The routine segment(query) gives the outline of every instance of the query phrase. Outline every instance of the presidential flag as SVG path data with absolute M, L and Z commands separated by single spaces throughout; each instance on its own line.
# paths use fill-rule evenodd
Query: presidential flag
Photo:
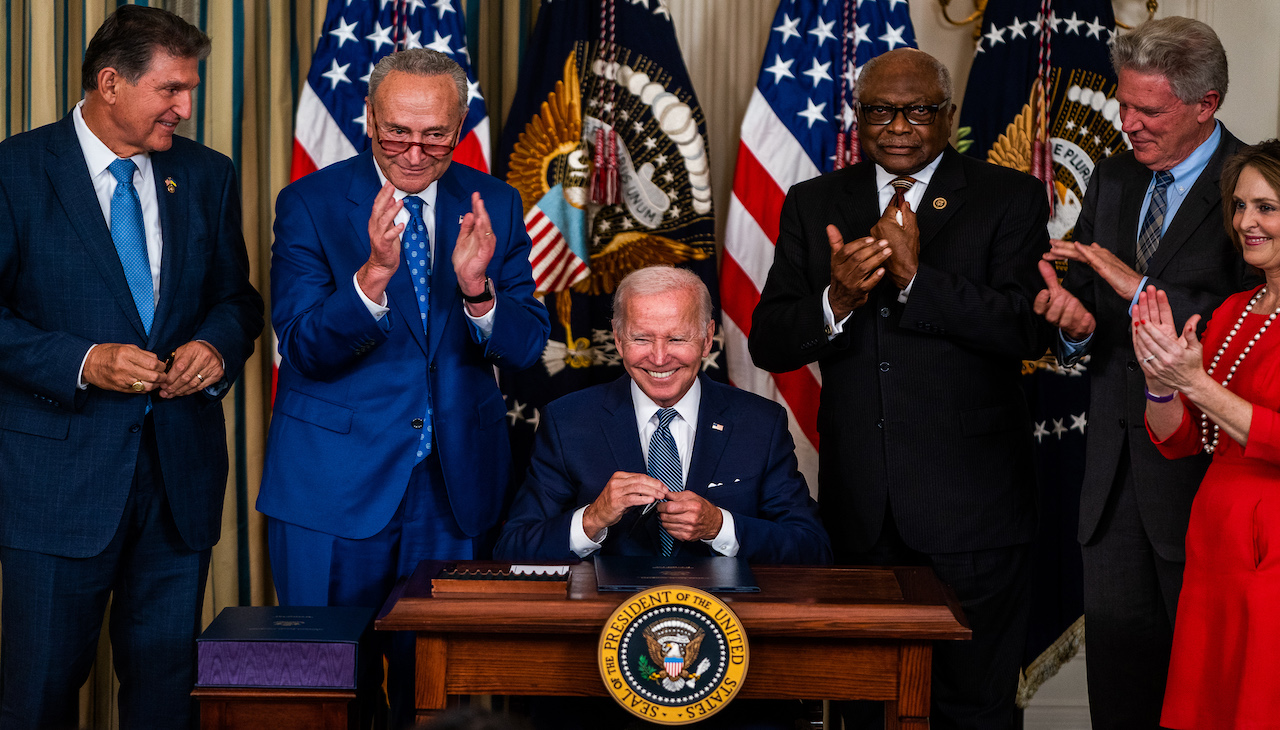
M 616 379 L 624 372 L 611 329 L 611 297 L 619 281 L 634 269 L 661 264 L 690 268 L 706 282 L 715 302 L 717 298 L 714 220 L 704 118 L 687 72 L 664 0 L 542 0 L 534 33 L 527 45 L 512 108 L 504 128 L 494 172 L 520 191 L 532 244 L 531 260 L 536 286 L 552 316 L 550 337 L 540 364 L 517 374 L 502 373 L 517 469 L 525 458 L 543 406 L 550 400 L 583 387 Z M 702 369 L 713 378 L 725 380 L 719 332 Z
M 861 0 L 857 3 L 820 0 L 781 0 L 764 54 L 761 72 L 744 117 L 725 236 L 720 292 L 724 310 L 723 327 L 730 380 L 737 386 L 780 402 L 787 409 L 801 469 L 812 489 L 816 489 L 818 436 L 816 426 L 821 378 L 816 363 L 791 373 L 773 374 L 755 368 L 746 347 L 752 316 L 774 257 L 781 207 L 790 186 L 836 168 L 838 152 L 856 152 L 853 106 L 857 70 L 870 59 L 891 49 L 916 46 L 906 0 Z M 849 135 L 842 146 L 837 134 Z M 842 162 L 851 161 L 852 154 L 846 153 Z
M 985 160 L 1034 174 L 1044 181 L 1054 209 L 1048 231 L 1053 238 L 1070 238 L 1095 163 L 1127 149 L 1115 96 L 1116 78 L 1110 64 L 1108 44 L 1115 32 L 1114 16 L 1109 0 L 992 0 L 987 6 L 978 38 L 958 130 L 960 150 Z M 1042 522 L 1035 547 L 1037 565 L 1030 630 L 1017 702 L 1024 707 L 1040 685 L 1077 652 L 1084 638 L 1081 559 L 1076 535 L 1088 420 L 1088 358 L 1073 369 L 1060 369 L 1051 355 L 1024 366 L 1024 386 L 1033 411 Z
M 435 0 L 428 6 L 425 0 L 330 0 L 311 66 L 298 100 L 291 169 L 291 181 L 369 149 L 365 104 L 369 77 L 375 63 L 396 50 L 425 47 L 444 53 L 462 66 L 468 77 L 467 114 L 452 160 L 485 172 L 489 172 L 489 117 L 469 56 L 460 0 Z M 272 396 L 274 400 L 276 372 L 281 356 L 274 346 Z

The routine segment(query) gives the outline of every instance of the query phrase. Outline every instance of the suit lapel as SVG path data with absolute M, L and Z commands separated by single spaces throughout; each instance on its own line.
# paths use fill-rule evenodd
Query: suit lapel
M 365 152 L 354 165 L 353 172 L 347 195 L 348 199 L 355 206 L 348 216 L 355 240 L 363 257 L 367 259 L 370 253 L 368 228 L 374 201 L 381 187 L 371 153 Z M 402 252 L 401 263 L 386 289 L 389 307 L 397 313 L 401 321 L 405 323 L 415 341 L 426 354 L 427 345 L 413 288 Z
M 727 403 L 721 386 L 699 375 L 702 383 L 702 392 L 693 451 L 689 471 L 685 483 L 687 489 L 706 498 L 707 489 L 717 469 L 733 428 L 727 417 Z
M 443 335 L 453 310 L 460 307 L 456 275 L 452 262 L 452 256 L 460 227 L 459 223 L 461 216 L 470 211 L 469 194 L 461 188 L 451 166 L 439 180 L 437 186 L 435 213 L 435 237 L 433 249 L 433 267 L 430 300 L 430 352 L 437 352 Z
M 601 427 L 618 470 L 635 473 L 646 473 L 646 466 L 640 444 L 635 412 L 630 393 L 631 378 L 625 375 L 609 385 L 604 402 L 605 416 L 602 420 Z
M 73 118 L 68 113 L 59 124 L 56 134 L 50 139 L 47 150 L 52 159 L 47 168 L 51 184 L 67 216 L 68 221 L 84 246 L 87 256 L 97 267 L 107 287 L 141 340 L 146 341 L 146 332 L 124 275 L 123 268 L 99 204 L 75 130 Z
M 631 379 L 626 374 L 608 386 L 603 403 L 604 413 L 600 425 L 611 454 L 616 471 L 645 474 L 647 470 L 640 444 L 640 437 L 630 391 Z M 619 539 L 639 541 L 650 554 L 661 555 L 661 547 L 658 535 L 658 521 L 655 510 L 643 515 L 642 508 L 633 508 L 610 532 L 617 530 Z
M 163 153 L 155 153 L 151 158 L 153 176 L 156 189 L 162 238 L 160 294 L 151 332 L 149 347 L 154 348 L 167 315 L 172 309 L 176 293 L 181 287 L 182 263 L 185 259 L 189 235 L 189 209 L 192 186 L 188 184 L 170 156 Z M 171 194 L 165 183 L 166 179 L 172 179 L 176 185 Z
M 1115 238 L 1118 248 L 1114 253 L 1129 267 L 1134 267 L 1136 260 L 1137 230 L 1142 202 L 1152 178 L 1150 171 L 1136 163 L 1136 169 L 1124 179 L 1120 193 L 1119 210 L 1119 222 L 1120 230 Z M 1086 245 L 1093 242 L 1082 242 Z
M 943 152 L 942 160 L 932 176 L 916 213 L 917 223 L 920 234 L 920 249 L 923 250 L 944 227 L 957 210 L 965 203 L 967 198 L 965 190 L 967 182 L 956 151 L 949 146 Z
M 1148 276 L 1159 276 L 1181 247 L 1185 245 L 1208 216 L 1221 214 L 1220 172 L 1232 136 L 1222 128 L 1218 147 L 1180 206 L 1161 239 L 1160 244 L 1148 264 Z
M 848 169 L 846 183 L 847 195 L 842 199 L 853 203 L 842 203 L 837 205 L 833 216 L 835 225 L 844 235 L 846 241 L 852 240 L 870 235 L 870 231 L 880 216 L 875 180 L 874 164 L 867 162 Z

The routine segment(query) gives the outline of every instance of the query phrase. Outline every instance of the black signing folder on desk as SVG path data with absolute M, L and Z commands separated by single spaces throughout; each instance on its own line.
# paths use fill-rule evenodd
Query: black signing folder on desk
M 743 593 L 760 591 L 752 572 L 745 559 L 733 557 L 705 557 L 607 556 L 596 555 L 594 561 L 598 591 L 621 591 L 632 592 L 659 585 L 676 584 L 704 590 L 713 593 Z

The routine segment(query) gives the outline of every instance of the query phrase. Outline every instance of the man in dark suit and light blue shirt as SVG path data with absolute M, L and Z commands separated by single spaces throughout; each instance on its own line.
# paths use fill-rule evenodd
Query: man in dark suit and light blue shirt
M 827 563 L 831 549 L 802 476 L 798 472 L 785 412 L 775 403 L 698 375 L 714 334 L 710 295 L 698 276 L 684 269 L 652 267 L 631 273 L 615 290 L 613 330 L 627 375 L 617 380 L 562 397 L 548 406 L 537 434 L 532 463 L 495 551 L 500 558 L 516 560 L 565 560 L 599 553 L 609 555 L 724 555 L 765 563 Z
M 366 127 L 374 142 L 370 151 L 310 174 L 284 189 L 278 198 L 271 272 L 274 325 L 282 358 L 258 509 L 267 515 L 273 576 L 282 605 L 381 606 L 397 579 L 409 575 L 422 559 L 472 559 L 478 539 L 498 523 L 508 492 L 511 460 L 505 424 L 506 409 L 492 368 L 521 369 L 538 361 L 549 331 L 548 316 L 535 294 L 520 198 L 512 188 L 494 178 L 450 161 L 466 111 L 466 76 L 445 54 L 416 48 L 384 57 L 371 73 Z M 398 636 L 388 644 L 393 722 L 413 721 L 413 636 Z M 381 675 L 380 661 L 368 670 Z
M 1078 538 L 1082 546 L 1090 705 L 1093 728 L 1158 728 L 1185 555 L 1184 540 L 1193 498 L 1210 460 L 1205 455 L 1169 462 L 1155 449 L 1145 429 L 1145 377 L 1134 355 L 1128 310 L 1148 285 L 1167 292 L 1178 329 L 1194 313 L 1206 317 L 1229 294 L 1249 288 L 1245 265 L 1232 246 L 1222 221 L 1219 181 L 1222 165 L 1242 144 L 1215 118 L 1228 86 L 1227 58 L 1215 31 L 1197 20 L 1173 17 L 1151 21 L 1116 39 L 1112 47 L 1122 128 L 1134 149 L 1101 161 L 1090 179 L 1073 242 L 1055 240 L 1039 266 L 1046 286 L 1037 297 L 1035 310 L 1060 329 L 1059 360 L 1072 365 L 1089 353 L 1090 405 Z M 1072 260 L 1062 286 L 1049 260 Z
M 105 608 L 111 598 L 110 634 L 120 687 L 119 716 L 124 728 L 185 728 L 197 719 L 189 694 L 194 680 L 195 644 L 211 547 L 218 539 L 228 465 L 221 398 L 241 372 L 262 326 L 262 300 L 250 285 L 235 172 L 229 159 L 174 134 L 178 122 L 190 116 L 192 90 L 199 84 L 198 65 L 211 49 L 208 37 L 176 16 L 155 8 L 123 6 L 102 24 L 87 48 L 82 71 L 83 100 L 65 119 L 0 143 L 0 559 L 4 578 L 0 654 L 0 729 L 77 727 L 77 694 L 93 663 Z

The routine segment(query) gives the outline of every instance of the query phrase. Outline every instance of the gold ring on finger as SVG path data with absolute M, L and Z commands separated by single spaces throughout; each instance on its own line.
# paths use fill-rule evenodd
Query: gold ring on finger
M 130 387 L 133 392 L 143 392 L 145 388 L 144 384 L 140 380 L 136 380 Z
M 194 376 L 201 382 L 203 382 L 204 378 L 203 377 L 200 373 L 198 373 Z

